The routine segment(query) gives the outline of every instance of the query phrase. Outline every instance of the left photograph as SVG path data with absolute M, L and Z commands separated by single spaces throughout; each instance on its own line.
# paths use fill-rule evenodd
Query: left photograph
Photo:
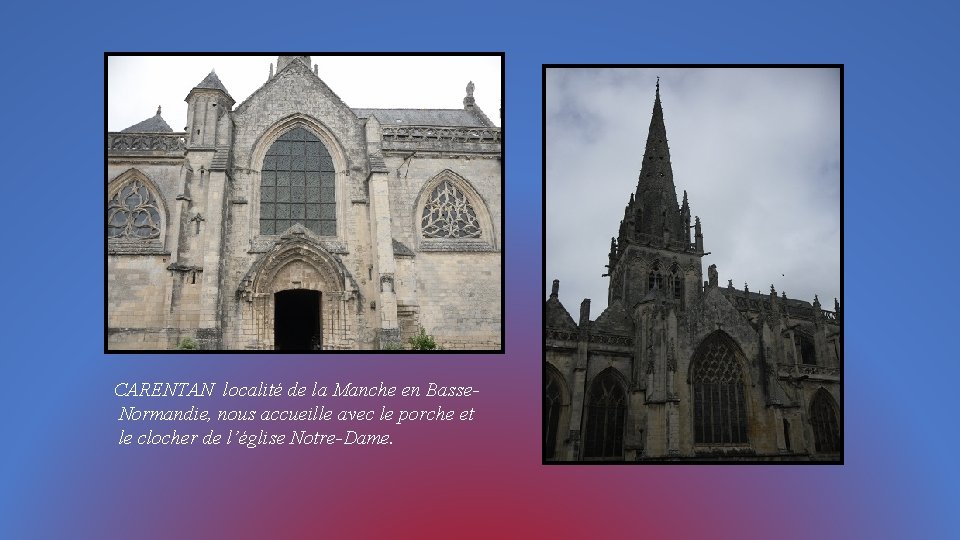
M 502 142 L 503 54 L 443 55 L 137 56 L 107 53 L 106 58 L 106 235 L 105 348 L 107 352 L 191 350 L 307 352 L 365 350 L 411 351 L 434 350 L 503 352 L 503 167 Z

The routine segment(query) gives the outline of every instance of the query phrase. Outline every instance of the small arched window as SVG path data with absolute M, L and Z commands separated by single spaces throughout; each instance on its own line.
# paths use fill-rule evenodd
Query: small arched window
M 675 264 L 671 268 L 671 274 L 670 278 L 673 297 L 675 299 L 682 299 L 683 295 L 683 278 L 679 265 Z
M 611 370 L 606 370 L 597 376 L 591 386 L 587 407 L 586 431 L 585 436 L 585 458 L 610 458 L 623 459 L 623 443 L 626 414 L 626 395 L 616 375 Z
M 543 459 L 552 459 L 556 457 L 557 444 L 560 431 L 560 420 L 564 405 L 563 394 L 563 383 L 553 369 L 545 369 L 544 374 L 543 405 Z
M 451 239 L 470 238 L 480 238 L 482 234 L 481 226 L 475 209 L 463 192 L 447 178 L 438 184 L 433 190 L 423 209 L 421 220 L 421 230 L 424 238 L 447 238 Z
M 485 251 L 494 250 L 496 241 L 487 209 L 482 198 L 466 179 L 449 170 L 444 170 L 424 185 L 418 200 L 415 216 L 415 227 L 419 232 L 418 246 L 421 251 Z
M 694 420 L 695 442 L 699 444 L 740 444 L 747 443 L 747 428 L 742 367 L 737 353 L 739 349 L 726 334 L 715 332 L 706 338 L 695 354 L 692 367 L 692 379 L 694 399 Z
M 813 428 L 816 453 L 839 453 L 841 449 L 841 443 L 839 425 L 833 399 L 825 390 L 821 389 L 815 395 L 811 405 L 811 423 Z
M 281 135 L 273 144 L 265 155 L 261 173 L 260 214 L 260 233 L 264 235 L 281 234 L 294 224 L 299 223 L 320 236 L 335 236 L 337 232 L 337 212 L 334 163 L 327 149 L 318 137 L 302 126 L 298 126 Z
M 144 175 L 134 168 L 119 176 L 108 185 L 106 216 L 106 232 L 108 243 L 108 252 L 112 254 L 129 254 L 133 255 L 164 254 L 164 245 L 167 215 L 162 196 L 156 186 Z
M 134 178 L 125 183 L 109 200 L 107 208 L 107 237 L 113 239 L 147 240 L 160 238 L 163 224 L 161 216 L 161 210 L 157 199 L 144 181 L 138 178 Z
M 663 277 L 661 272 L 659 263 L 655 263 L 648 275 L 648 290 L 658 289 L 663 287 Z

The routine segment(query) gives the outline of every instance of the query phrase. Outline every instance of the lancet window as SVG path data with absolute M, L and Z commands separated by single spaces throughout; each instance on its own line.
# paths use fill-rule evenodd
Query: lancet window
M 622 386 L 615 374 L 610 371 L 605 371 L 596 377 L 591 387 L 587 408 L 587 419 L 585 437 L 585 458 L 623 458 L 623 442 L 626 413 L 626 396 Z
M 833 405 L 833 400 L 822 388 L 816 394 L 811 405 L 811 422 L 814 433 L 815 448 L 818 453 L 836 453 L 841 451 L 840 431 L 836 411 Z
M 556 374 L 548 370 L 544 374 L 543 409 L 543 459 L 554 459 L 556 453 L 557 441 L 560 430 L 560 418 L 563 407 L 563 389 L 562 384 Z

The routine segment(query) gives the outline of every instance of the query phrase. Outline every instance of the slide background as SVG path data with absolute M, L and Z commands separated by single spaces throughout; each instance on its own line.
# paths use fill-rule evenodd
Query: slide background
M 108 7 L 19 4 L 5 8 L 4 139 L 6 150 L 2 220 L 3 316 L 0 538 L 614 538 L 948 538 L 957 534 L 957 353 L 950 338 L 956 331 L 956 268 L 957 142 L 956 14 L 932 2 L 862 6 L 812 1 L 779 8 L 768 2 L 614 4 L 426 3 L 187 4 L 122 2 Z M 103 340 L 103 50 L 260 50 L 355 51 L 506 50 L 506 355 L 404 357 L 190 356 L 103 356 Z M 695 63 L 836 62 L 845 63 L 845 466 L 755 466 L 541 467 L 540 430 L 541 196 L 541 62 Z M 119 448 L 114 385 L 120 380 L 340 381 L 406 385 L 435 380 L 480 387 L 474 425 L 410 426 L 397 432 L 395 445 L 385 448 Z

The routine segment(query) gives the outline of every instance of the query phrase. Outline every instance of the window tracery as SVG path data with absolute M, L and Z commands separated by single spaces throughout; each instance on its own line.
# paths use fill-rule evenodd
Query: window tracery
M 547 371 L 544 378 L 543 407 L 543 432 L 544 436 L 543 445 L 543 455 L 544 459 L 554 459 L 556 451 L 557 439 L 559 431 L 559 422 L 563 404 L 561 383 L 553 373 Z
M 142 180 L 135 178 L 122 187 L 108 202 L 107 211 L 107 236 L 111 239 L 144 240 L 159 239 L 161 235 L 162 223 L 160 206 L 154 194 Z
M 815 450 L 820 453 L 836 453 L 841 451 L 840 431 L 836 413 L 832 403 L 832 399 L 822 388 L 815 396 L 811 405 L 811 422 L 814 432 Z
M 336 204 L 335 171 L 333 160 L 327 149 L 318 137 L 303 127 L 298 126 L 281 135 L 271 146 L 264 158 L 261 174 L 260 213 L 260 232 L 265 235 L 280 234 L 297 223 L 322 236 L 336 236 Z
M 482 229 L 475 210 L 465 194 L 452 183 L 449 179 L 445 179 L 433 189 L 429 199 L 424 206 L 421 218 L 421 229 L 423 238 L 444 239 L 481 238 Z
M 597 376 L 592 385 L 587 410 L 587 421 L 585 439 L 585 457 L 623 459 L 623 442 L 626 411 L 626 397 L 623 389 L 613 372 L 606 371 Z
M 648 290 L 658 289 L 662 288 L 663 284 L 663 277 L 661 272 L 659 263 L 655 263 L 648 275 Z
M 694 415 L 695 443 L 700 444 L 738 444 L 747 442 L 746 419 L 742 368 L 731 345 L 715 333 L 705 341 L 698 352 L 694 365 L 692 380 L 694 392 Z

